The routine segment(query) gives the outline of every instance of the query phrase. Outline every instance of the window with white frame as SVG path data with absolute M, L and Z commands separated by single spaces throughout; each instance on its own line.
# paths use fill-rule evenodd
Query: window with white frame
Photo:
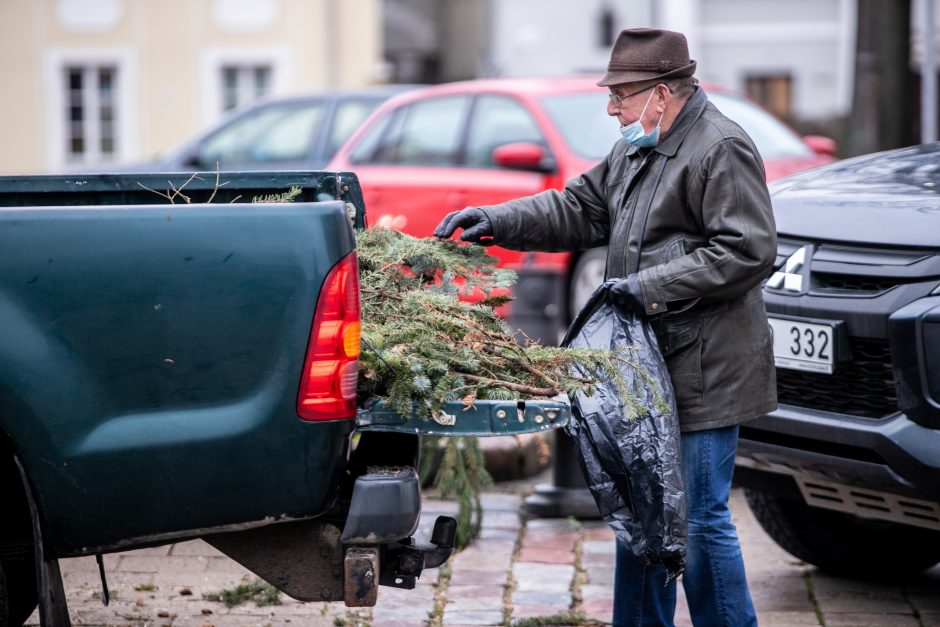
M 222 103 L 223 112 L 244 106 L 270 93 L 272 78 L 272 67 L 268 64 L 248 64 L 242 65 L 226 64 L 221 67 Z
M 117 94 L 119 74 L 117 66 L 112 64 L 70 64 L 63 66 L 63 74 L 65 99 L 64 154 L 68 163 L 90 163 L 112 161 L 119 153 L 118 121 L 119 107 Z

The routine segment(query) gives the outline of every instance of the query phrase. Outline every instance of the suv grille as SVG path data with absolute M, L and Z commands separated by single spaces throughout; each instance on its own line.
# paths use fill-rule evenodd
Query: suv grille
M 790 405 L 871 418 L 881 418 L 898 411 L 897 396 L 889 346 L 887 340 L 850 338 L 851 360 L 837 365 L 832 375 L 777 368 L 778 401 Z
M 894 278 L 890 278 L 824 273 L 816 272 L 813 276 L 816 290 L 845 290 L 876 293 L 882 292 L 894 287 L 904 281 Z

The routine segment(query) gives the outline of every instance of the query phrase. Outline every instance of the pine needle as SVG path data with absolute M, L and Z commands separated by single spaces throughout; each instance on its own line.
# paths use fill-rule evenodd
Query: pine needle
M 533 343 L 512 333 L 496 311 L 516 277 L 512 272 L 496 268 L 496 259 L 488 255 L 483 247 L 460 244 L 452 240 L 418 239 L 390 229 L 373 228 L 357 232 L 363 325 L 359 385 L 360 403 L 380 398 L 406 417 L 430 418 L 448 401 L 472 402 L 478 399 L 549 398 L 561 394 L 590 393 L 600 381 L 613 381 L 626 401 L 625 410 L 630 417 L 641 413 L 618 372 L 623 363 L 635 367 L 629 346 L 617 351 L 561 348 Z

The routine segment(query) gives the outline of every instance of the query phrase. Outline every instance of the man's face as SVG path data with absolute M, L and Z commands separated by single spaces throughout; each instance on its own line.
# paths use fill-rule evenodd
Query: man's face
M 646 107 L 644 118 L 659 118 L 654 105 L 656 97 L 655 92 L 656 84 L 649 85 L 644 87 L 635 83 L 626 83 L 610 87 L 610 96 L 607 107 L 608 116 L 616 117 L 623 127 L 640 119 L 641 115 Z M 649 120 L 644 119 L 642 123 L 645 129 Z

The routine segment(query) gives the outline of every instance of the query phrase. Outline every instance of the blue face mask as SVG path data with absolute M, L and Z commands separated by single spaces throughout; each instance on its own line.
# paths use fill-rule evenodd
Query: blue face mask
M 619 131 L 625 141 L 639 148 L 647 148 L 654 147 L 658 144 L 660 133 L 660 126 L 663 115 L 662 113 L 660 118 L 653 130 L 648 133 L 646 133 L 642 125 L 642 119 L 655 92 L 655 90 L 648 99 L 639 119 L 625 126 L 620 127 Z

